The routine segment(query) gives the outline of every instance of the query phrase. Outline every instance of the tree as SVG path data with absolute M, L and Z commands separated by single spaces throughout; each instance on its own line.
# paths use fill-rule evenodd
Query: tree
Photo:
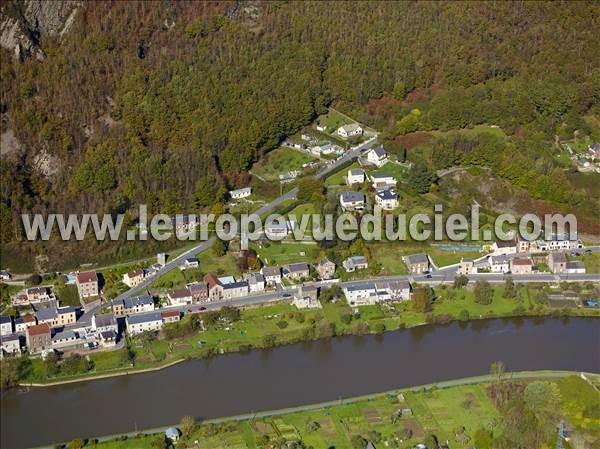
M 544 381 L 536 381 L 527 385 L 524 391 L 524 400 L 527 407 L 536 417 L 542 424 L 547 425 L 557 420 L 560 413 L 559 406 L 561 398 L 560 391 L 555 383 Z
M 423 194 L 429 192 L 432 183 L 436 182 L 436 175 L 429 169 L 426 164 L 418 160 L 412 167 L 409 173 L 407 181 L 409 185 L 417 191 L 417 193 L 421 193 Z
M 266 348 L 270 348 L 274 346 L 276 342 L 276 338 L 275 335 L 271 334 L 265 334 L 263 338 L 263 346 Z
M 476 303 L 484 305 L 488 305 L 492 303 L 493 295 L 493 291 L 490 285 L 487 281 L 482 280 L 478 280 L 475 285 L 474 293 L 475 301 Z
M 85 443 L 85 442 L 82 438 L 78 438 L 73 440 L 66 446 L 70 449 L 80 449 L 84 447 Z
M 474 441 L 473 442 L 475 447 L 483 449 L 492 449 L 494 440 L 492 431 L 484 428 L 480 427 L 475 433 L 473 437 Z
M 227 247 L 226 242 L 218 238 L 214 241 L 212 248 L 212 251 L 214 256 L 219 257 L 225 256 L 227 249 Z
M 426 313 L 431 311 L 432 300 L 431 297 L 430 287 L 426 286 L 419 286 L 414 289 L 412 300 L 413 308 L 415 312 L 420 313 Z
M 393 91 L 393 95 L 397 100 L 401 100 L 404 98 L 405 94 L 405 86 L 403 81 L 397 81 L 394 86 Z
M 517 290 L 514 282 L 510 276 L 506 278 L 504 288 L 504 295 L 503 295 L 505 298 L 512 299 L 516 298 L 517 294 Z
M 365 438 L 360 435 L 355 435 L 351 438 L 351 442 L 353 449 L 365 449 L 368 443 L 368 442 Z
M 179 425 L 182 435 L 183 440 L 187 440 L 195 433 L 197 429 L 197 425 L 193 417 L 189 416 L 184 416 L 181 420 Z
M 470 317 L 468 310 L 462 308 L 458 315 L 458 319 L 462 321 L 468 321 Z
M 455 277 L 453 287 L 456 288 L 461 288 L 465 287 L 468 283 L 469 282 L 469 278 L 464 275 L 460 275 Z
M 340 286 L 336 284 L 329 287 L 321 288 L 320 293 L 320 300 L 325 303 L 329 303 L 336 299 L 340 298 L 343 292 Z
M 52 352 L 48 354 L 43 362 L 45 372 L 47 377 L 52 377 L 56 376 L 59 372 L 60 368 L 58 364 L 58 358 L 56 353 Z
M 320 429 L 320 423 L 317 421 L 312 420 L 308 419 L 305 425 L 306 432 L 314 432 Z
M 324 199 L 324 183 L 321 179 L 314 177 L 307 177 L 300 179 L 298 185 L 298 189 L 297 199 L 303 203 L 322 203 Z

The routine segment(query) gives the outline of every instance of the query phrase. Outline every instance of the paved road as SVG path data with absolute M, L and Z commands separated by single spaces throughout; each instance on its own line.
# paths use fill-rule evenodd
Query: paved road
M 210 248 L 215 240 L 215 236 L 208 240 L 200 243 L 171 260 L 154 275 L 145 279 L 138 285 L 117 296 L 113 301 L 118 301 L 141 293 L 147 290 L 154 281 L 180 266 L 186 258 L 195 256 L 197 254 Z M 322 168 L 316 175 L 318 177 L 323 177 L 334 171 L 347 162 L 356 158 L 363 152 L 369 149 L 377 143 L 376 138 L 372 138 L 366 142 L 347 152 L 341 157 Z M 255 211 L 255 214 L 260 215 L 273 211 L 285 201 L 295 198 L 298 192 L 298 188 L 296 187 L 269 203 L 265 204 Z M 107 304 L 103 304 L 87 309 L 78 321 L 82 324 L 88 324 L 91 320 L 91 316 Z M 254 298 L 248 300 L 252 304 Z

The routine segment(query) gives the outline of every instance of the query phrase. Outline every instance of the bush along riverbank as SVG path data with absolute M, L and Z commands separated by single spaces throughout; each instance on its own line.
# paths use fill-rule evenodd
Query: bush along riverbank
M 557 422 L 563 421 L 569 430 L 569 436 L 585 442 L 593 447 L 600 441 L 600 415 L 597 404 L 600 400 L 600 394 L 594 384 L 600 382 L 598 375 L 548 371 L 538 372 L 506 373 L 501 362 L 492 364 L 490 375 L 451 381 L 323 403 L 212 420 L 199 423 L 190 417 L 184 417 L 174 426 L 181 434 L 176 447 L 223 448 L 309 448 L 334 447 L 343 449 L 364 448 L 370 442 L 378 447 L 411 448 L 420 443 L 432 448 L 444 444 L 461 447 L 467 445 L 480 448 L 541 447 L 555 440 Z M 165 428 L 162 428 L 89 440 L 75 440 L 81 448 L 85 443 L 104 449 L 131 449 L 141 447 L 167 448 L 173 445 L 165 436 Z
M 343 300 L 339 287 L 323 289 L 321 293 L 322 309 L 300 310 L 286 302 L 271 305 L 240 309 L 225 307 L 220 310 L 187 315 L 179 322 L 165 325 L 159 334 L 144 333 L 133 338 L 127 337 L 123 348 L 112 351 L 92 353 L 84 357 L 73 356 L 61 361 L 51 357 L 45 360 L 24 357 L 2 360 L 1 379 L 3 388 L 24 384 L 50 384 L 117 375 L 131 374 L 151 369 L 159 369 L 185 359 L 214 357 L 219 354 L 269 348 L 276 346 L 338 336 L 375 334 L 427 324 L 445 324 L 458 320 L 465 322 L 489 318 L 547 316 L 600 316 L 600 310 L 577 307 L 554 308 L 548 296 L 548 289 L 542 286 L 517 286 L 511 283 L 495 288 L 483 284 L 468 288 L 459 284 L 455 287 L 442 287 L 434 289 L 423 286 L 416 286 L 410 301 L 352 308 Z M 598 286 L 589 285 L 577 287 L 583 295 L 598 297 Z

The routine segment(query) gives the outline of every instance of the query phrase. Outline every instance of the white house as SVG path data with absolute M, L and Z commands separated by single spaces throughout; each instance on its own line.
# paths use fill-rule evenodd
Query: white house
M 344 210 L 363 210 L 365 206 L 365 195 L 361 192 L 345 191 L 340 194 L 340 204 Z
M 168 292 L 167 297 L 170 305 L 176 306 L 177 305 L 188 305 L 193 303 L 193 299 L 191 291 L 187 288 L 180 288 L 176 289 L 173 289 Z
M 3 335 L 1 336 L 12 334 L 13 332 L 12 318 L 10 316 L 0 315 L 0 335 Z
M 497 240 L 497 241 L 493 243 L 491 248 L 494 255 L 498 256 L 500 255 L 517 254 L 517 244 L 515 239 L 505 241 L 501 240 Z
M 365 181 L 365 177 L 366 177 L 365 173 L 363 169 L 352 169 L 348 170 L 347 180 L 347 184 L 349 185 L 358 184 L 363 184 Z
M 223 289 L 223 299 L 230 299 L 240 297 L 248 294 L 249 290 L 249 286 L 248 282 L 244 281 L 229 283 L 222 285 Z
M 363 284 L 352 286 L 344 287 L 343 291 L 347 300 L 348 304 L 352 306 L 367 305 L 375 304 L 377 301 L 377 290 L 375 284 L 371 282 L 368 282 Z
M 147 313 L 134 315 L 126 317 L 127 332 L 132 336 L 139 334 L 146 331 L 158 331 L 162 328 L 163 322 L 161 313 L 157 311 Z
M 251 195 L 251 187 L 245 187 L 245 188 L 234 190 L 228 192 L 230 197 L 233 199 L 240 199 L 245 198 Z
M 370 178 L 372 182 L 372 187 L 376 190 L 389 190 L 394 188 L 397 184 L 397 180 L 393 176 L 386 174 L 373 174 Z
M 321 132 L 322 132 L 326 131 L 327 127 L 326 125 L 317 124 L 316 129 Z
M 399 203 L 397 194 L 391 190 L 381 190 L 376 193 L 375 198 L 376 204 L 378 204 L 382 209 L 387 210 L 392 210 L 398 207 Z
M 0 273 L 0 281 L 7 281 L 11 279 L 11 276 L 9 272 L 5 270 L 1 270 Z
M 375 284 L 378 293 L 382 291 L 388 292 L 391 300 L 410 300 L 411 286 L 408 280 L 394 280 L 390 281 L 384 280 L 382 281 L 376 281 Z M 381 294 L 380 297 L 381 300 Z
M 14 334 L 0 336 L 0 359 L 3 359 L 7 355 L 14 356 L 18 356 L 21 352 L 20 343 L 20 339 L 18 335 Z
M 113 313 L 118 316 L 148 312 L 154 310 L 154 303 L 153 298 L 150 294 L 146 294 L 138 297 L 129 298 L 125 298 L 123 301 L 113 302 Z
M 199 268 L 200 263 L 198 259 L 199 258 L 193 257 L 189 258 L 186 258 L 184 262 L 183 267 L 188 268 Z
M 539 240 L 534 243 L 538 251 L 555 251 L 566 250 L 579 249 L 583 248 L 582 242 L 576 238 L 571 238 L 567 235 L 561 236 L 553 235 L 549 238 L 544 240 Z
M 508 273 L 510 270 L 510 259 L 503 255 L 501 256 L 491 256 L 487 258 L 489 263 L 491 272 L 496 273 Z
M 368 262 L 366 257 L 362 256 L 351 256 L 343 261 L 342 264 L 346 272 L 353 272 L 359 269 L 364 269 L 368 268 Z
M 457 275 L 461 275 L 466 276 L 473 274 L 477 272 L 477 270 L 474 266 L 474 260 L 470 258 L 461 258 L 461 260 L 457 271 Z
M 131 288 L 137 286 L 143 281 L 144 277 L 144 269 L 136 269 L 123 275 L 122 282 L 126 285 Z
M 280 267 L 266 266 L 261 268 L 261 274 L 264 276 L 266 284 L 271 286 L 277 284 L 281 283 L 281 271 Z
M 111 331 L 118 332 L 118 326 L 114 314 L 110 313 L 104 314 L 98 314 L 92 316 L 92 328 L 98 332 Z
M 266 282 L 264 277 L 261 273 L 257 272 L 258 273 L 249 273 L 246 277 L 247 283 L 248 281 L 249 290 L 251 293 L 264 291 Z
M 354 124 L 350 124 L 342 126 L 337 130 L 337 134 L 342 137 L 345 138 L 359 136 L 363 135 L 364 131 L 360 125 L 356 123 L 352 123 Z
M 372 164 L 378 167 L 381 167 L 386 164 L 389 160 L 388 154 L 381 145 L 372 149 L 367 153 L 367 161 Z

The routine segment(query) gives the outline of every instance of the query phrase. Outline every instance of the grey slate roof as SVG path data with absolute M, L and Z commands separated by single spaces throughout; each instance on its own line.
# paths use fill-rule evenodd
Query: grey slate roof
M 418 264 L 429 263 L 429 260 L 427 254 L 423 253 L 418 253 L 420 254 L 417 254 L 406 256 L 406 261 L 409 265 Z
M 293 263 L 286 266 L 286 270 L 291 273 L 297 272 L 304 271 L 308 270 L 309 268 L 307 263 Z
M 280 276 L 281 272 L 280 267 L 274 266 L 266 266 L 268 267 L 263 267 L 262 270 L 264 276 Z
M 10 316 L 0 315 L 0 324 L 11 323 L 11 318 Z
M 365 200 L 364 194 L 361 192 L 347 191 L 345 191 L 341 193 L 341 198 L 343 202 L 357 202 L 361 201 L 364 202 Z
M 351 169 L 350 172 L 351 175 L 355 176 L 364 175 L 364 170 L 360 169 Z
M 369 290 L 376 290 L 375 284 L 372 282 L 367 282 L 363 284 L 350 286 L 346 287 L 346 290 L 350 292 L 354 291 Z
M 585 269 L 585 265 L 583 262 L 579 261 L 570 261 L 566 263 L 566 268 L 569 269 Z
M 377 196 L 383 200 L 390 200 L 397 199 L 398 195 L 390 190 L 381 190 L 376 193 Z
M 127 317 L 127 324 L 138 324 L 150 322 L 155 321 L 162 321 L 162 317 L 161 313 L 157 311 L 152 311 L 154 312 L 150 312 L 142 314 L 138 314 L 132 315 Z
M 97 328 L 98 327 L 102 327 L 111 326 L 116 324 L 116 320 L 113 314 L 111 313 L 107 313 L 105 314 L 101 314 L 95 315 L 95 320 Z
M 42 321 L 49 320 L 56 318 L 58 314 L 57 309 L 42 309 L 38 311 L 37 310 L 36 315 L 38 321 Z
M 128 309 L 133 308 L 137 305 L 137 306 L 146 305 L 154 305 L 154 302 L 152 296 L 148 294 L 144 294 L 146 295 L 138 296 L 140 297 L 127 298 L 123 300 L 124 307 Z
M 248 282 L 246 281 L 239 281 L 241 282 L 236 282 L 225 284 L 223 286 L 224 291 L 225 290 L 243 288 L 248 288 Z

